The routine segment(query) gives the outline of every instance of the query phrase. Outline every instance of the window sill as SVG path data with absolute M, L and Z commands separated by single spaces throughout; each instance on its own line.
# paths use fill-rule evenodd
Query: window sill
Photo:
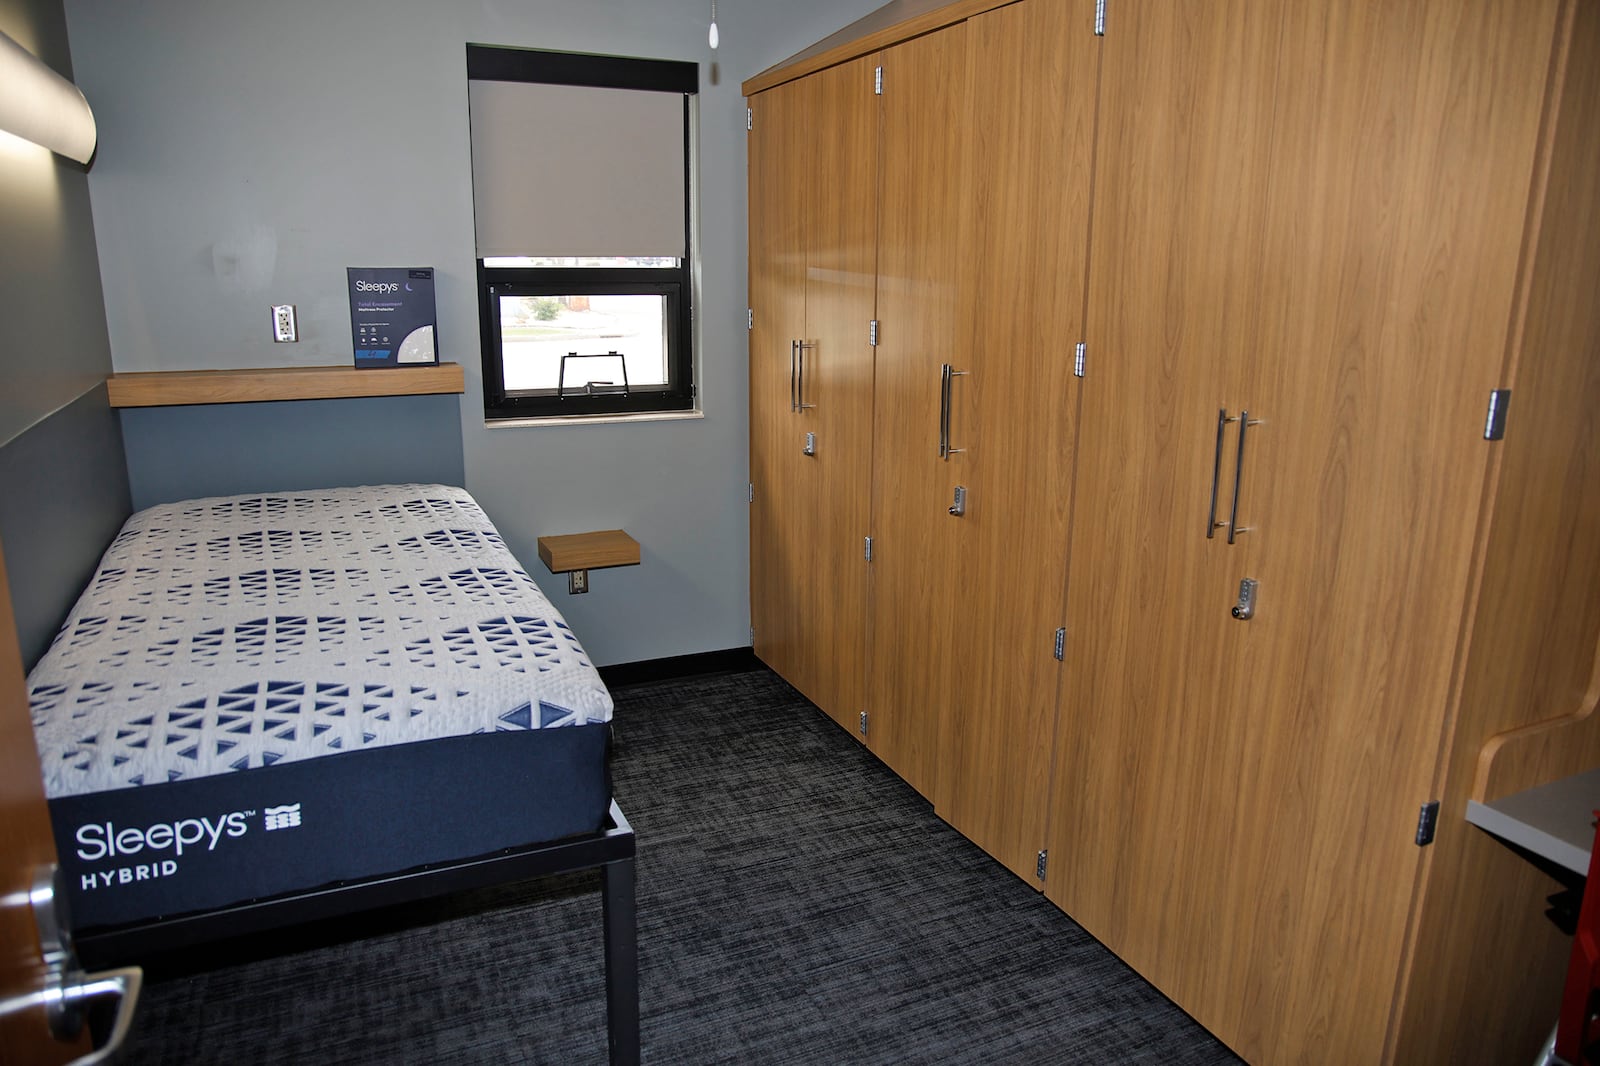
M 695 420 L 702 419 L 706 416 L 700 408 L 694 410 L 591 415 L 577 415 L 484 420 L 485 427 L 490 430 L 535 427 L 588 425 Z

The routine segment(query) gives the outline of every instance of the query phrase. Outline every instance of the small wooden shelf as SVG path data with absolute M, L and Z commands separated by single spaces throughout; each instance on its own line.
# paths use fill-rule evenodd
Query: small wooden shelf
M 443 363 L 427 366 L 357 369 L 343 366 L 321 366 L 193 371 L 161 371 L 111 374 L 106 381 L 111 407 L 115 408 L 463 393 L 465 376 L 459 363 Z
M 567 535 L 539 537 L 537 541 L 539 557 L 552 573 L 560 573 L 639 564 L 641 559 L 639 543 L 621 529 Z

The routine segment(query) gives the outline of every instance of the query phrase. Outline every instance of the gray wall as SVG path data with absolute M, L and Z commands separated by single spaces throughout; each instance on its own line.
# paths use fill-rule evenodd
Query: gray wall
M 111 366 L 87 181 L 83 166 L 6 135 L 0 137 L 0 292 L 5 293 L 0 323 L 0 530 L 24 662 L 31 667 L 62 619 L 130 507 L 121 436 L 101 383 Z M 69 78 L 72 73 L 61 0 L 0 0 L 0 29 Z
M 393 397 L 130 409 L 120 412 L 134 508 L 203 496 L 327 488 L 350 485 L 411 482 L 459 485 L 463 483 L 462 435 L 457 401 L 451 396 Z M 194 441 L 209 442 L 204 449 L 194 449 Z
M 748 642 L 747 411 L 743 103 L 737 82 L 878 6 L 871 0 L 725 0 L 718 13 L 724 47 L 715 57 L 707 50 L 705 0 L 501 0 L 442 4 L 427 0 L 282 0 L 253 4 L 187 0 L 67 0 L 78 79 L 101 118 L 101 150 L 90 179 L 113 356 L 117 371 L 341 363 L 351 359 L 344 268 L 352 264 L 436 266 L 440 353 L 467 368 L 467 394 L 459 400 L 466 481 L 531 572 L 548 579 L 536 557 L 538 535 L 626 527 L 642 544 L 643 566 L 594 573 L 591 594 L 569 598 L 560 578 L 541 581 L 601 664 L 742 646 Z M 703 420 L 540 428 L 484 428 L 481 407 L 464 47 L 466 41 L 700 61 L 700 286 L 697 320 Z M 302 343 L 272 345 L 266 308 L 276 301 L 298 304 Z
M 4 295 L 4 314 L 0 314 L 0 445 L 5 443 L 100 383 L 111 366 L 85 167 L 5 134 L 0 138 L 0 290 Z M 61 0 L 0 0 L 0 29 L 66 77 L 73 76 Z

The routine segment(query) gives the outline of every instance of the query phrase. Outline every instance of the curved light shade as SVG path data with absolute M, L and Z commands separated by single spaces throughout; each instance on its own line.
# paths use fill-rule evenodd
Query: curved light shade
M 95 151 L 97 135 L 94 117 L 85 98 L 78 88 L 5 34 L 0 32 L 0 128 L 86 165 Z

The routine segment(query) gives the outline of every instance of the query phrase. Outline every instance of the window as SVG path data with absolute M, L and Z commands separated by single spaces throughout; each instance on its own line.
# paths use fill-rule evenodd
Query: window
M 691 63 L 467 45 L 480 320 L 486 417 L 491 420 L 642 413 L 694 408 L 690 237 L 690 106 L 698 85 L 698 67 Z

